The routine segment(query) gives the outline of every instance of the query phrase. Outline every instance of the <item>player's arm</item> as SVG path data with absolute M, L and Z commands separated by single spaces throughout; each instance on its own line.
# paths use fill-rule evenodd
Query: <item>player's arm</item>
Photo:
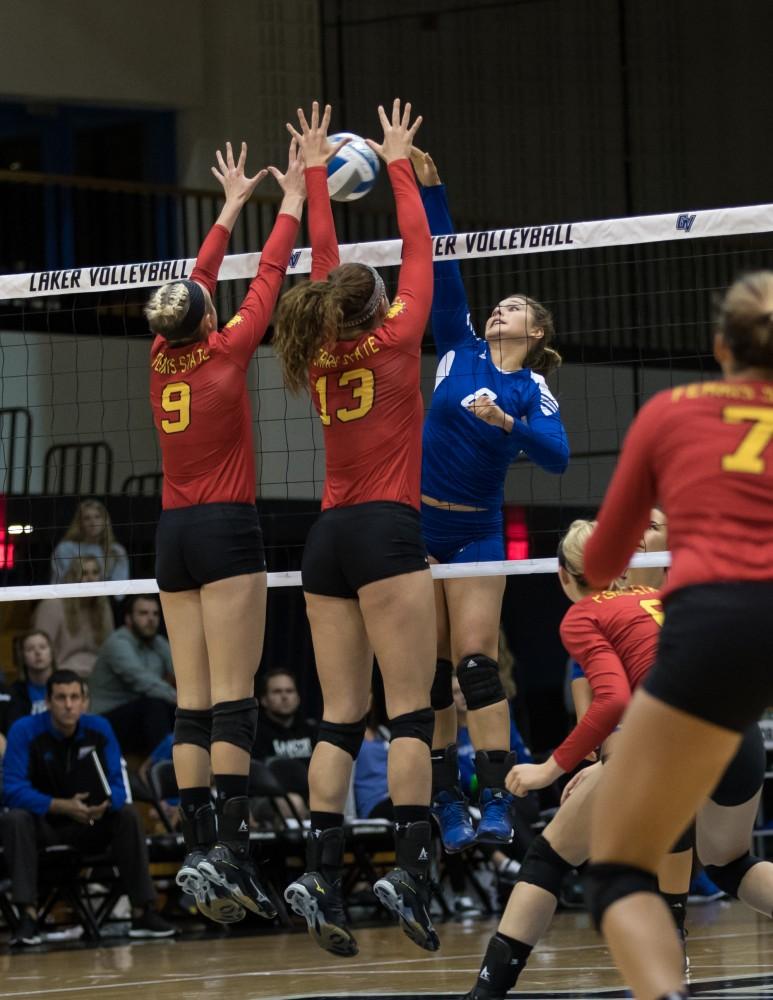
M 626 436 L 617 465 L 600 510 L 596 529 L 588 540 L 584 553 L 584 575 L 592 587 L 605 587 L 625 569 L 648 523 L 650 511 L 657 501 L 653 454 L 655 442 L 666 429 L 663 410 L 664 397 L 660 394 L 648 402 L 635 418 Z
M 469 317 L 469 307 L 458 261 L 453 258 L 446 261 L 436 261 L 433 266 L 434 286 L 431 316 L 433 334 L 439 354 L 443 354 L 461 341 L 475 336 Z M 414 146 L 411 153 L 411 161 L 420 184 L 420 193 L 432 236 L 455 234 L 455 229 L 448 206 L 446 186 L 441 182 L 436 166 L 429 155 Z
M 331 105 L 326 105 L 320 118 L 319 103 L 314 100 L 309 120 L 301 108 L 297 111 L 300 131 L 287 122 L 287 129 L 300 146 L 305 164 L 309 206 L 308 222 L 312 254 L 311 281 L 324 281 L 332 270 L 340 264 L 338 244 L 327 182 L 327 164 L 348 140 L 343 140 L 335 145 L 330 142 L 327 135 L 331 114 Z
M 400 99 L 395 99 L 390 120 L 380 105 L 379 115 L 384 131 L 384 140 L 381 145 L 367 139 L 368 144 L 385 162 L 395 198 L 398 226 L 402 241 L 402 260 L 398 280 L 397 297 L 382 328 L 386 339 L 409 350 L 419 351 L 431 307 L 433 290 L 432 247 L 428 224 L 409 159 L 413 138 L 422 121 L 421 115 L 410 125 L 411 105 L 407 102 L 401 114 Z
M 261 253 L 258 270 L 238 311 L 226 326 L 224 345 L 229 356 L 245 369 L 256 348 L 264 337 L 272 316 L 289 262 L 291 251 L 295 242 L 306 193 L 302 159 L 296 142 L 293 138 L 290 145 L 287 170 L 284 174 L 273 166 L 268 168 L 283 191 L 283 199 L 271 233 Z
M 246 143 L 242 142 L 238 161 L 234 161 L 231 142 L 226 144 L 225 159 L 220 150 L 216 151 L 217 166 L 210 169 L 225 191 L 225 202 L 219 216 L 202 244 L 190 279 L 204 286 L 212 297 L 215 293 L 217 279 L 233 228 L 242 208 L 260 182 L 267 174 L 267 170 L 262 170 L 252 177 L 247 177 L 244 170 L 247 152 Z

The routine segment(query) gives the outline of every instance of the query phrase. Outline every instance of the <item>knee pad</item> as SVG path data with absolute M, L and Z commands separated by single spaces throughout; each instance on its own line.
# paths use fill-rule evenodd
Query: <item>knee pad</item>
M 656 875 L 631 865 L 608 863 L 589 864 L 583 878 L 586 901 L 597 931 L 600 931 L 603 917 L 608 907 L 626 896 L 641 892 L 658 893 L 658 884 Z
M 695 843 L 695 827 L 693 822 L 689 827 L 685 830 L 671 848 L 669 853 L 674 854 L 684 852 L 694 847 Z
M 497 662 L 481 653 L 474 653 L 463 657 L 457 665 L 456 670 L 460 686 L 469 710 L 474 710 L 490 706 L 506 699 L 505 692 L 499 675 Z
M 353 723 L 335 723 L 324 720 L 320 723 L 317 738 L 318 742 L 324 742 L 329 743 L 343 750 L 351 756 L 353 760 L 357 757 L 364 738 L 367 717 Z
M 548 891 L 558 899 L 563 881 L 566 874 L 573 866 L 559 855 L 551 846 L 545 837 L 539 834 L 529 847 L 518 875 L 518 882 L 526 882 Z
M 257 728 L 258 714 L 257 700 L 253 697 L 214 704 L 211 743 L 222 742 L 228 743 L 250 753 L 254 745 Z
M 718 866 L 706 865 L 704 869 L 709 878 L 723 891 L 734 898 L 738 898 L 738 889 L 747 872 L 762 860 L 748 852 L 725 865 Z
M 410 738 L 419 739 L 431 749 L 434 729 L 434 713 L 432 708 L 429 707 L 401 715 L 390 720 L 390 728 L 391 734 L 390 743 L 397 739 L 404 738 Z
M 453 666 L 450 660 L 438 659 L 436 663 L 436 669 L 431 689 L 431 707 L 437 711 L 449 708 L 453 703 L 452 683 L 453 675 Z
M 213 712 L 211 708 L 199 710 L 195 709 L 188 709 L 177 707 L 175 711 L 174 736 L 174 745 L 188 744 L 197 746 L 209 752 L 210 751 L 213 720 Z

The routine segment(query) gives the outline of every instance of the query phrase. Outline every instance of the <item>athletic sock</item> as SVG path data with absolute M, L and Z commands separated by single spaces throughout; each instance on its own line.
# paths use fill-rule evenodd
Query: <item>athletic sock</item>
M 192 822 L 195 815 L 199 808 L 210 804 L 211 800 L 211 795 L 210 788 L 205 786 L 200 787 L 182 788 L 179 789 L 180 808 L 183 814 L 188 821 Z
M 667 893 L 663 892 L 661 894 L 669 908 L 680 934 L 684 931 L 684 927 L 686 915 L 687 892 L 681 893 Z
M 312 810 L 310 813 L 310 828 L 313 834 L 320 833 L 326 830 L 331 829 L 338 828 L 343 826 L 343 814 L 338 813 L 324 812 Z

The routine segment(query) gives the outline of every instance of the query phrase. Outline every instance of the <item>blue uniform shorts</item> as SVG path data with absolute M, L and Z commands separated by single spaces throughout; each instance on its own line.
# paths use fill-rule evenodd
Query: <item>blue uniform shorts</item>
M 430 555 L 440 563 L 462 563 L 486 561 L 501 561 L 505 559 L 503 516 L 501 510 L 468 511 L 455 511 L 434 507 L 421 503 L 421 526 L 426 546 Z

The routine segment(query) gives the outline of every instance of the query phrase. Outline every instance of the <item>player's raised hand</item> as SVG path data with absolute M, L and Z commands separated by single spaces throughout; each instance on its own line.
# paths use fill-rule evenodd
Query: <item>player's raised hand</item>
M 288 164 L 286 172 L 282 173 L 276 166 L 268 166 L 268 170 L 276 180 L 285 195 L 295 195 L 305 198 L 306 194 L 306 189 L 304 173 L 305 164 L 303 155 L 301 153 L 297 139 L 293 137 L 290 143 L 288 157 Z
M 301 129 L 300 133 L 290 122 L 286 126 L 291 135 L 296 139 L 302 152 L 306 167 L 324 166 L 333 158 L 340 148 L 348 143 L 349 139 L 344 139 L 335 144 L 330 143 L 327 135 L 331 114 L 331 105 L 326 105 L 320 121 L 319 103 L 314 100 L 309 123 L 302 108 L 296 109 Z
M 384 130 L 384 140 L 382 144 L 378 144 L 374 140 L 366 139 L 368 144 L 387 164 L 395 160 L 410 157 L 414 137 L 423 120 L 419 115 L 411 126 L 410 124 L 411 104 L 407 102 L 402 112 L 400 99 L 396 98 L 393 103 L 391 121 L 387 116 L 383 106 L 379 105 L 378 110 L 379 117 Z
M 436 166 L 429 153 L 423 151 L 414 145 L 411 149 L 410 154 L 410 159 L 419 182 L 423 187 L 436 186 L 442 183 Z
M 225 191 L 226 202 L 242 204 L 248 200 L 257 186 L 267 176 L 268 172 L 265 168 L 250 178 L 245 173 L 245 169 L 247 150 L 247 144 L 242 142 L 238 161 L 235 162 L 231 143 L 227 141 L 225 159 L 219 149 L 215 152 L 218 166 L 211 168 L 213 174 Z

